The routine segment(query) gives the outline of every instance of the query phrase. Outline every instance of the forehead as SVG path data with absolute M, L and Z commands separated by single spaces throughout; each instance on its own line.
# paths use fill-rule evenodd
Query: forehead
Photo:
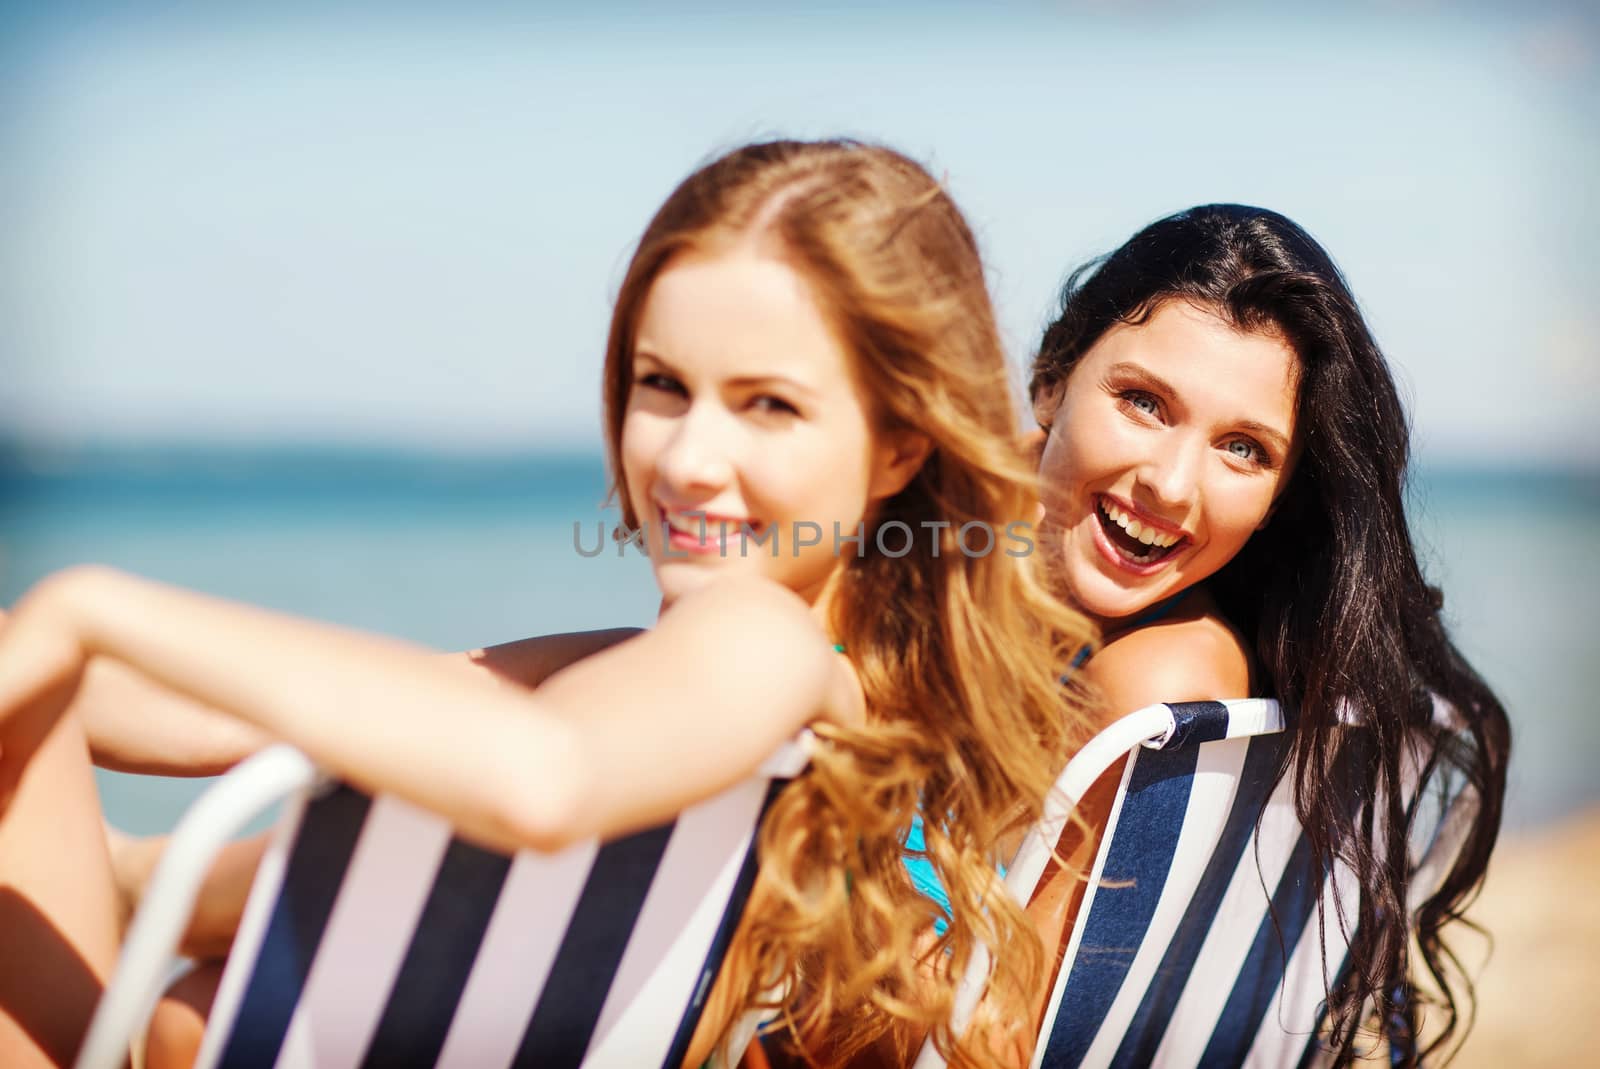
M 1179 300 L 1162 303 L 1142 324 L 1118 324 L 1106 332 L 1084 356 L 1073 374 L 1103 375 L 1119 365 L 1134 364 L 1176 388 L 1187 403 L 1206 407 L 1221 416 L 1259 420 L 1291 429 L 1297 400 L 1300 361 L 1287 340 L 1274 331 L 1239 331 L 1215 313 Z
M 644 301 L 634 342 L 635 355 L 656 357 L 681 373 L 709 377 L 784 376 L 820 389 L 849 383 L 852 360 L 803 276 L 779 257 L 746 243 L 712 254 L 691 253 L 674 257 L 657 277 Z

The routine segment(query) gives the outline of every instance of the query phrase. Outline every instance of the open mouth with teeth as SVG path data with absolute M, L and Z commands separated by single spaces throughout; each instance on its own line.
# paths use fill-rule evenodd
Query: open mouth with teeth
M 1139 565 L 1152 565 L 1172 555 L 1187 542 L 1187 537 L 1146 526 L 1107 498 L 1101 497 L 1096 500 L 1097 517 L 1106 538 L 1119 555 L 1131 563 Z

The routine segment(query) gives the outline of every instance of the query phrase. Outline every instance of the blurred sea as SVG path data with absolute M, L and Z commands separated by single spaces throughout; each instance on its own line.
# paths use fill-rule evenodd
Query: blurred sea
M 70 563 L 96 561 L 209 592 L 448 649 L 468 648 L 551 631 L 650 623 L 657 605 L 647 565 L 632 549 L 621 559 L 608 537 L 599 556 L 581 556 L 574 540 L 591 552 L 618 517 L 604 508 L 605 472 L 597 454 L 458 457 L 338 449 L 172 449 L 10 450 L 0 455 L 0 604 L 10 604 L 41 576 Z M 1412 484 L 1413 523 L 1430 577 L 1445 588 L 1447 612 L 1460 646 L 1509 707 L 1516 733 L 1507 823 L 1514 828 L 1546 823 L 1600 797 L 1600 642 L 1600 589 L 1591 555 L 1600 541 L 1600 472 L 1423 470 Z M 206 781 L 153 779 L 101 772 L 100 785 L 111 821 L 136 834 L 166 830 Z

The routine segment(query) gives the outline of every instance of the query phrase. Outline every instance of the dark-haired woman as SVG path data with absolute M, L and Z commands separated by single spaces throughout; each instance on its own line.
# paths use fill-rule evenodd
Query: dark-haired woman
M 1374 1012 L 1400 1062 L 1420 1056 L 1409 1045 L 1424 974 L 1441 997 L 1442 1020 L 1429 1019 L 1423 1053 L 1447 1047 L 1467 986 L 1440 935 L 1481 880 L 1498 830 L 1509 747 L 1509 725 L 1501 704 L 1453 646 L 1440 619 L 1440 594 L 1424 580 L 1403 513 L 1409 430 L 1390 372 L 1342 276 L 1324 250 L 1297 225 L 1277 213 L 1235 205 L 1210 205 L 1163 218 L 1069 279 L 1060 315 L 1044 335 L 1030 383 L 1034 412 L 1045 433 L 1040 463 L 1045 520 L 1039 536 L 1067 597 L 1102 626 L 1103 644 L 1083 670 L 1116 715 L 1159 701 L 1269 695 L 1283 703 L 1294 736 L 1282 775 L 1292 777 L 1294 803 L 1321 875 L 1346 865 L 1360 886 L 1358 900 L 1321 919 L 1332 930 L 1355 928 L 1346 967 L 1330 984 L 1322 1036 L 1336 1062 L 1349 1062 Z M 1443 879 L 1422 881 L 1408 852 L 1407 763 L 1421 760 L 1430 777 L 1464 782 L 1477 807 Z M 1045 927 L 1065 925 L 1072 883 L 1065 875 L 1035 898 L 1034 911 Z

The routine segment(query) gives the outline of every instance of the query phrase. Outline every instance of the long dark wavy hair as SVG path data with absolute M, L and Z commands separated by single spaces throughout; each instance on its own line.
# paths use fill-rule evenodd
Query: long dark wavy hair
M 1292 774 L 1296 809 L 1324 877 L 1340 861 L 1358 877 L 1359 901 L 1338 903 L 1338 913 L 1356 924 L 1346 968 L 1328 990 L 1326 1033 L 1341 1065 L 1351 1062 L 1370 999 L 1401 1062 L 1447 1047 L 1472 1002 L 1472 985 L 1440 932 L 1467 907 L 1484 875 L 1501 819 L 1511 732 L 1503 706 L 1452 643 L 1441 620 L 1442 594 L 1423 577 L 1403 511 L 1409 428 L 1390 370 L 1337 266 L 1305 230 L 1275 212 L 1237 205 L 1206 205 L 1153 222 L 1112 253 L 1075 271 L 1064 288 L 1061 314 L 1044 334 L 1029 386 L 1035 397 L 1065 380 L 1084 353 L 1114 324 L 1142 322 L 1166 301 L 1182 300 L 1216 313 L 1237 330 L 1277 332 L 1292 346 L 1300 364 L 1297 422 L 1304 450 L 1270 521 L 1208 583 L 1223 612 L 1254 643 L 1269 692 L 1283 704 L 1295 734 L 1281 775 Z M 1406 764 L 1420 757 L 1430 783 L 1455 778 L 1475 795 L 1476 812 L 1452 867 L 1420 906 L 1413 899 Z M 1445 1018 L 1425 1050 L 1405 1049 L 1415 1033 L 1413 934 Z

